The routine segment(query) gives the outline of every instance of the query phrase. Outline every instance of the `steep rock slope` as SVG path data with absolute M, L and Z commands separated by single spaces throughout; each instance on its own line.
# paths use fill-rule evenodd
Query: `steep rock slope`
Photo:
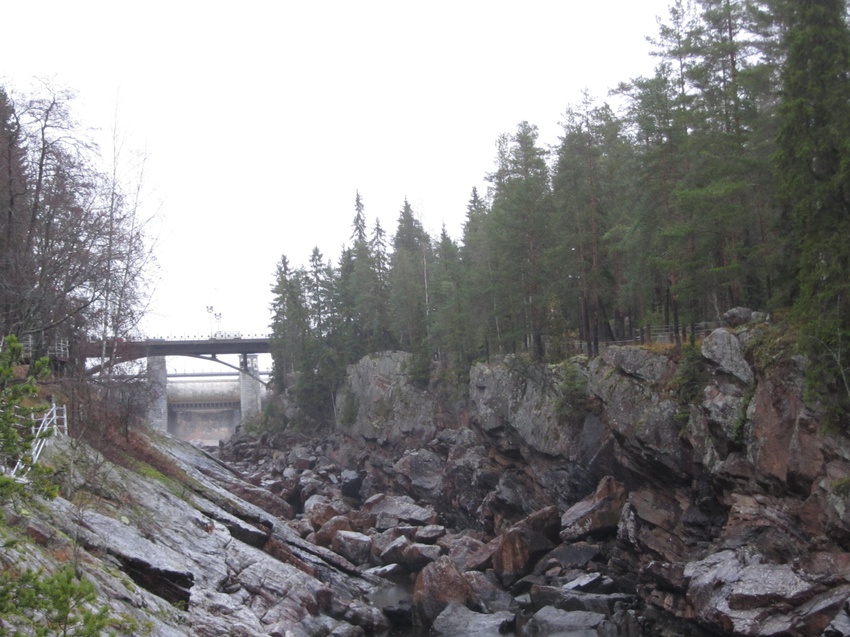
M 432 504 L 448 525 L 478 529 L 500 546 L 515 545 L 517 523 L 551 506 L 561 514 L 559 551 L 590 550 L 595 557 L 582 568 L 613 578 L 619 590 L 638 595 L 643 614 L 678 618 L 709 632 L 746 635 L 850 635 L 846 606 L 850 595 L 848 484 L 850 480 L 850 445 L 845 434 L 824 432 L 818 406 L 805 403 L 802 387 L 806 361 L 794 354 L 790 339 L 778 328 L 765 323 L 752 323 L 733 329 L 719 328 L 685 352 L 657 347 L 610 347 L 594 360 L 577 359 L 559 366 L 537 366 L 513 358 L 500 365 L 478 365 L 471 371 L 469 416 L 434 427 L 433 421 L 416 422 L 417 414 L 435 414 L 439 408 L 423 409 L 428 392 L 421 392 L 403 427 L 395 428 L 393 417 L 371 422 L 368 451 L 336 453 L 362 472 L 361 496 L 368 497 L 372 489 L 395 490 Z M 525 581 L 538 595 L 570 569 L 549 554 L 551 570 L 541 566 L 539 553 L 508 573 L 492 561 L 500 585 L 519 594 L 515 581 L 547 572 L 543 579 Z M 380 401 L 393 413 L 392 395 L 380 389 L 404 386 L 403 376 L 371 377 L 361 364 L 349 373 L 358 380 L 343 391 L 361 407 Z M 337 426 L 339 431 L 358 435 L 358 421 Z M 433 426 L 433 437 L 421 435 Z
M 172 478 L 142 464 L 133 471 L 114 465 L 79 441 L 55 440 L 46 461 L 57 468 L 63 495 L 53 500 L 6 507 L 7 533 L 29 541 L 7 541 L 1 558 L 5 567 L 43 569 L 49 572 L 68 563 L 97 586 L 99 602 L 110 606 L 114 629 L 125 635 L 255 635 L 362 634 L 361 627 L 373 633 L 389 626 L 382 613 L 362 600 L 382 582 L 356 572 L 354 565 L 335 553 L 306 542 L 285 523 L 292 510 L 269 493 L 250 484 L 211 456 L 182 442 L 164 437 L 152 438 L 153 451 Z

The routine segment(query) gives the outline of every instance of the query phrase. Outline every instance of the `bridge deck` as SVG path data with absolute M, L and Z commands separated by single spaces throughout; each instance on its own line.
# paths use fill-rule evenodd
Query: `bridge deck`
M 115 356 L 122 360 L 131 360 L 155 356 L 208 356 L 228 354 L 257 354 L 270 352 L 270 342 L 268 338 L 235 338 L 231 339 L 175 340 L 164 340 L 154 339 L 134 341 L 123 341 L 115 344 Z M 82 355 L 87 358 L 99 358 L 102 354 L 102 343 L 86 343 L 81 348 Z

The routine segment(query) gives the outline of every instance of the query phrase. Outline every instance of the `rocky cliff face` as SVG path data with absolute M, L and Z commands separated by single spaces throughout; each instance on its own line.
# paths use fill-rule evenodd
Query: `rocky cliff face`
M 517 539 L 516 524 L 551 506 L 562 516 L 555 540 L 546 545 L 553 551 L 596 551 L 587 569 L 613 579 L 619 591 L 635 595 L 645 614 L 679 618 L 704 631 L 745 635 L 850 634 L 846 605 L 850 595 L 850 570 L 847 498 L 850 481 L 850 446 L 845 436 L 822 431 L 817 407 L 803 401 L 804 363 L 779 329 L 764 323 L 750 323 L 734 329 L 719 328 L 685 353 L 659 348 L 611 347 L 594 360 L 577 359 L 560 366 L 533 366 L 515 358 L 502 365 L 477 365 L 471 372 L 469 418 L 434 431 L 433 437 L 409 437 L 407 431 L 426 432 L 428 423 L 405 422 L 405 429 L 381 428 L 382 444 L 362 467 L 366 485 L 398 490 L 434 506 L 447 524 L 476 529 L 498 540 L 491 562 L 501 587 L 517 593 L 517 582 L 527 578 L 526 587 L 548 587 L 570 569 L 546 551 L 552 568 L 546 571 L 534 551 L 522 553 L 528 561 L 500 569 L 495 558 Z M 360 364 L 350 372 L 361 386 L 375 387 Z M 399 459 L 385 452 L 388 446 L 406 450 Z
M 774 326 L 751 323 L 711 333 L 694 349 L 610 347 L 599 357 L 540 367 L 516 357 L 498 365 L 478 365 L 471 371 L 468 406 L 449 411 L 432 395 L 405 382 L 405 353 L 372 356 L 353 366 L 336 402 L 339 421 L 334 431 L 317 437 L 281 431 L 239 436 L 220 449 L 221 461 L 183 444 L 162 439 L 153 444 L 174 465 L 170 476 L 117 469 L 75 446 L 54 449 L 54 462 L 61 470 L 63 497 L 31 511 L 7 511 L 7 518 L 35 541 L 6 551 L 3 559 L 39 565 L 74 558 L 118 614 L 142 627 L 125 634 L 340 636 L 378 634 L 392 626 L 428 626 L 435 634 L 572 634 L 635 637 L 643 635 L 850 635 L 850 509 L 850 441 L 821 430 L 818 407 L 804 402 L 802 382 L 805 364 Z

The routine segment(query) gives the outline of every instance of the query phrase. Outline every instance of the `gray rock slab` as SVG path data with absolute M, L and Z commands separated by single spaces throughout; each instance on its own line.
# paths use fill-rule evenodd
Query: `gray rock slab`
M 586 611 L 565 611 L 550 606 L 546 606 L 537 611 L 525 627 L 531 634 L 540 635 L 549 635 L 561 633 L 568 633 L 577 637 L 580 635 L 597 636 L 596 629 L 603 625 L 606 620 L 605 615 Z
M 497 636 L 505 633 L 515 621 L 515 617 L 513 613 L 506 611 L 501 611 L 491 614 L 477 613 L 460 604 L 452 603 L 447 606 L 435 620 L 432 626 L 432 633 L 449 637 L 461 637 L 465 635 L 488 635 Z
M 744 358 L 742 347 L 736 335 L 724 328 L 718 328 L 703 340 L 701 351 L 702 355 L 715 363 L 723 370 L 731 374 L 747 384 L 752 384 L 754 380 L 753 371 Z

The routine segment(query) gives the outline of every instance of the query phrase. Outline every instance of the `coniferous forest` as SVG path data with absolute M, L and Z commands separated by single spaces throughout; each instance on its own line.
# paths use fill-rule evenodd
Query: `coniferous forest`
M 517 352 L 539 361 L 558 361 L 578 352 L 596 354 L 600 343 L 633 340 L 645 326 L 668 326 L 677 339 L 693 325 L 718 321 L 725 310 L 742 305 L 787 317 L 799 330 L 799 348 L 812 359 L 811 389 L 817 396 L 830 396 L 838 416 L 845 419 L 850 391 L 843 351 L 850 342 L 850 39 L 846 0 L 675 0 L 651 41 L 657 61 L 654 75 L 621 81 L 605 103 L 584 96 L 565 110 L 559 142 L 550 149 L 540 143 L 536 126 L 524 121 L 498 139 L 494 170 L 487 175 L 488 192 L 470 192 L 462 237 L 429 236 L 407 201 L 401 202 L 395 229 L 385 229 L 368 219 L 368 197 L 354 192 L 350 242 L 335 259 L 314 249 L 306 266 L 296 267 L 283 255 L 274 276 L 273 329 L 276 389 L 292 391 L 305 418 L 325 423 L 334 417 L 332 396 L 350 363 L 371 352 L 398 348 L 413 353 L 409 376 L 421 386 L 463 386 L 470 364 Z

